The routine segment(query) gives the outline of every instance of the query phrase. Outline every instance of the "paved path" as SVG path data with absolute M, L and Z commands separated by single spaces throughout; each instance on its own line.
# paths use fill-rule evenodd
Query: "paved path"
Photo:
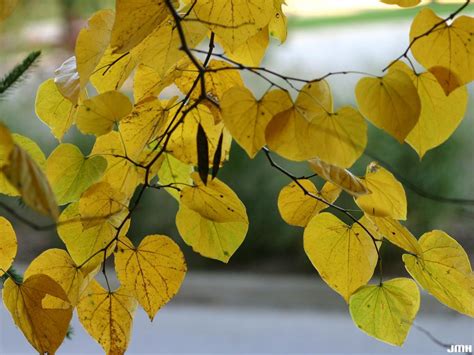
M 145 313 L 140 310 L 136 315 L 132 339 L 128 354 L 195 353 L 340 353 L 347 354 L 360 353 L 441 354 L 446 352 L 417 329 L 412 330 L 403 349 L 398 348 L 378 342 L 359 331 L 353 324 L 343 300 L 315 277 L 293 277 L 240 274 L 190 273 L 179 295 L 171 304 L 160 311 L 154 322 L 150 323 Z M 417 323 L 446 343 L 473 344 L 474 322 L 467 317 L 461 316 L 441 305 L 431 297 L 424 293 Z M 0 312 L 0 354 L 34 354 L 20 332 L 13 325 L 9 315 L 2 306 Z M 73 323 L 74 333 L 73 340 L 66 340 L 58 354 L 101 354 L 101 349 L 85 332 L 75 317 Z

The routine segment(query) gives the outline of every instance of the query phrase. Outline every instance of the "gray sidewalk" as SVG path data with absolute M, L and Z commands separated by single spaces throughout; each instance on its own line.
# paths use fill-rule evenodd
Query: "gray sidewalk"
M 433 343 L 425 334 L 413 327 L 403 348 L 394 347 L 377 341 L 360 332 L 353 324 L 344 301 L 324 284 L 319 281 L 317 277 L 281 276 L 223 273 L 202 273 L 190 272 L 187 277 L 180 293 L 169 305 L 159 312 L 153 323 L 150 323 L 145 313 L 139 309 L 136 315 L 131 343 L 128 354 L 189 353 L 231 353 L 238 354 L 283 353 L 327 353 L 421 354 L 446 353 L 445 349 Z M 421 308 L 416 323 L 429 331 L 444 343 L 473 344 L 474 323 L 470 318 L 459 315 L 440 304 L 430 296 L 423 295 Z M 22 335 L 12 324 L 10 316 L 2 306 L 0 313 L 1 336 L 0 341 L 0 354 L 35 354 L 25 341 Z M 75 317 L 73 324 L 74 335 L 72 340 L 66 340 L 57 354 L 101 354 L 101 349 L 85 332 Z

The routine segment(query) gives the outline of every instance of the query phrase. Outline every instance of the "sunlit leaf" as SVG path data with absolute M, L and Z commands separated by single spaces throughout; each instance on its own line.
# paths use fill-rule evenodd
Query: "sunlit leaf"
M 48 79 L 39 86 L 37 93 L 35 105 L 36 114 L 51 130 L 53 135 L 60 141 L 61 141 L 64 135 L 69 129 L 75 120 L 76 110 L 75 106 L 61 94 L 53 79 Z
M 139 177 L 139 171 L 141 168 L 135 166 L 131 161 L 127 159 L 127 153 L 122 142 L 119 132 L 113 131 L 97 138 L 92 151 L 92 155 L 102 155 L 107 161 L 107 168 L 102 178 L 102 181 L 109 183 L 113 188 L 122 192 L 127 196 L 131 196 L 140 182 Z
M 260 66 L 266 51 L 269 44 L 269 34 L 268 27 L 264 27 L 255 34 L 249 38 L 242 44 L 233 50 L 227 49 L 226 42 L 222 42 L 222 45 L 227 57 L 235 61 L 244 65 L 252 67 L 256 67 Z
M 134 79 L 134 97 L 136 104 L 151 96 L 157 96 L 167 87 L 173 84 L 174 81 L 183 74 L 185 69 L 189 66 L 189 58 L 183 58 L 183 59 L 174 64 L 169 70 L 161 74 L 147 65 L 141 64 L 136 68 Z
M 412 7 L 417 5 L 422 1 L 420 0 L 379 0 L 383 3 L 391 5 L 397 5 L 404 8 L 407 7 Z
M 454 239 L 444 232 L 439 230 L 434 230 L 423 235 L 419 240 L 422 252 L 419 256 L 404 254 L 403 259 L 406 268 L 409 273 L 420 285 L 424 289 L 435 297 L 441 302 L 447 306 L 461 313 L 474 317 L 474 277 L 468 255 L 460 245 Z
M 116 18 L 113 26 L 111 38 L 111 45 L 115 52 L 124 53 L 137 45 L 146 37 L 165 19 L 168 14 L 165 1 L 143 0 L 117 0 L 115 6 Z
M 175 65 L 178 61 L 186 56 L 185 52 L 181 50 L 182 44 L 177 27 L 172 19 L 168 18 L 159 25 L 143 42 L 139 49 L 143 51 L 142 58 L 143 63 L 156 71 L 159 75 L 164 76 L 166 72 Z M 205 37 L 207 33 L 206 27 L 202 24 L 196 21 L 182 21 L 181 26 L 185 36 L 188 47 L 192 48 L 196 47 Z
M 107 160 L 99 156 L 85 158 L 79 148 L 71 144 L 61 144 L 50 155 L 46 163 L 46 174 L 50 182 L 59 205 L 61 205 L 78 200 L 82 193 L 99 180 L 107 167 Z
M 363 211 L 369 215 L 379 217 L 390 217 L 399 220 L 405 220 L 407 212 L 407 202 L 405 192 L 402 185 L 389 171 L 382 167 L 377 162 L 372 162 L 367 167 L 366 174 L 364 178 L 364 184 L 371 193 L 355 198 L 357 204 Z
M 10 222 L 5 218 L 0 216 L 0 236 L 1 240 L 0 247 L 0 276 L 3 276 L 10 268 L 17 253 L 17 240 L 15 232 Z
M 0 168 L 5 167 L 3 166 L 8 165 L 9 161 L 9 158 L 11 153 L 14 148 L 14 141 L 12 136 L 10 132 L 6 126 L 1 123 L 0 124 Z
M 329 182 L 331 182 L 340 187 L 345 191 L 355 197 L 363 195 L 369 194 L 370 192 L 365 185 L 361 179 L 354 175 L 348 170 L 327 163 L 321 160 L 316 158 L 308 161 L 310 166 L 313 171 L 317 173 L 320 177 Z
M 405 278 L 398 278 L 383 282 L 381 285 L 371 285 L 360 288 L 350 299 L 349 309 L 354 323 L 363 331 L 369 335 L 383 341 L 393 345 L 401 346 L 404 342 L 420 306 L 420 295 L 418 287 L 413 280 Z
M 37 274 L 43 274 L 50 277 L 52 279 L 64 290 L 70 302 L 73 307 L 77 305 L 84 281 L 84 275 L 74 262 L 66 251 L 59 249 L 48 249 L 35 258 L 30 264 L 25 272 L 24 279 Z
M 5 137 L 5 149 L 10 149 L 10 138 L 13 138 L 13 143 L 17 145 L 25 151 L 39 167 L 42 171 L 45 167 L 46 159 L 44 154 L 39 146 L 31 139 L 27 137 L 18 134 L 12 133 L 9 138 Z M 0 171 L 0 192 L 9 196 L 20 196 L 20 193 L 17 188 L 10 183 L 8 179 L 3 172 Z
M 206 257 L 219 260 L 226 263 L 244 241 L 248 228 L 248 223 L 240 220 L 220 223 L 206 218 L 181 203 L 179 210 L 176 216 L 176 225 L 181 236 L 185 242 L 193 248 L 193 250 Z
M 116 229 L 109 223 L 104 223 L 85 229 L 82 223 L 82 217 L 79 212 L 79 203 L 71 203 L 61 214 L 59 220 L 59 224 L 57 228 L 58 234 L 65 245 L 71 257 L 76 265 L 81 266 L 81 268 L 86 274 L 90 272 L 103 262 L 104 258 L 104 247 L 109 246 L 106 252 L 107 255 L 110 255 L 114 248 L 115 244 L 113 241 L 117 234 Z M 125 224 L 121 231 L 121 235 L 125 234 L 128 229 L 128 224 Z
M 244 86 L 239 70 L 231 69 L 231 65 L 225 61 L 212 59 L 209 63 L 207 67 L 209 71 L 204 75 L 207 94 L 212 97 L 221 100 L 222 97 L 227 90 L 233 87 Z M 183 73 L 175 82 L 182 93 L 187 94 L 198 76 L 197 70 L 191 63 L 184 71 Z M 191 97 L 196 99 L 201 95 L 199 84 L 198 87 L 192 92 Z
M 407 228 L 403 226 L 400 222 L 392 218 L 388 217 L 377 217 L 371 216 L 367 218 L 369 218 L 373 223 L 378 234 L 382 236 L 389 241 L 395 245 L 407 251 L 416 255 L 421 255 L 421 248 L 419 244 L 417 239 L 409 232 Z
M 178 126 L 171 136 L 169 141 L 167 147 L 171 154 L 183 162 L 194 166 L 198 166 L 198 149 L 196 137 L 197 137 L 199 125 L 203 128 L 208 142 L 208 157 L 213 157 L 216 151 L 221 133 L 224 134 L 220 160 L 223 164 L 228 158 L 231 144 L 231 136 L 225 128 L 222 122 L 216 124 L 213 116 L 209 108 L 204 105 L 198 105 L 197 107 L 189 111 L 185 117 L 184 122 Z M 169 116 L 169 121 L 176 117 L 175 110 L 171 110 Z M 175 122 L 180 119 L 183 115 L 178 115 Z
M 328 213 L 322 213 L 313 217 L 305 228 L 304 237 L 304 249 L 307 255 L 325 282 L 348 302 L 351 295 L 360 287 L 366 284 L 372 277 L 377 261 L 377 251 L 375 242 L 367 232 L 359 225 L 355 223 L 350 227 L 333 215 Z
M 16 144 L 10 155 L 10 163 L 2 170 L 10 183 L 20 194 L 24 202 L 30 207 L 43 214 L 48 215 L 55 219 L 58 217 L 59 213 L 54 194 L 45 175 L 42 170 L 27 152 Z
M 425 72 L 417 75 L 405 64 L 398 62 L 392 68 L 401 70 L 407 73 L 417 88 L 421 103 L 421 112 L 418 122 L 406 138 L 406 142 L 410 144 L 417 152 L 421 159 L 427 151 L 445 142 L 452 134 L 461 122 L 467 109 L 468 95 L 466 87 L 456 89 L 447 96 L 433 74 L 429 72 Z
M 78 107 L 76 119 L 78 128 L 82 133 L 89 134 L 94 134 L 98 136 L 103 135 L 111 131 L 115 125 L 123 118 L 131 113 L 132 109 L 132 105 L 127 96 L 117 91 L 108 91 L 87 100 L 84 100 Z
M 314 196 L 331 204 L 337 199 L 341 192 L 341 188 L 330 182 L 326 182 L 320 192 L 310 180 L 298 180 L 298 185 L 296 182 L 292 182 L 284 187 L 280 192 L 278 199 L 278 208 L 282 217 L 286 223 L 297 226 L 305 227 L 313 216 L 317 215 L 321 211 L 329 207 L 329 205 L 313 197 Z M 313 195 L 311 196 L 305 193 L 299 185 L 300 183 L 307 192 Z
M 190 176 L 193 170 L 191 166 L 183 163 L 179 160 L 175 158 L 170 154 L 165 153 L 163 163 L 158 173 L 158 177 L 160 185 L 171 185 L 175 187 L 180 189 L 187 185 L 192 184 L 192 180 Z M 180 193 L 177 189 L 169 188 L 165 190 L 179 201 L 180 197 Z
M 213 179 L 205 185 L 201 180 L 198 174 L 195 173 L 191 175 L 195 185 L 191 187 L 186 186 L 181 191 L 180 203 L 198 213 L 205 218 L 217 222 L 231 222 L 238 221 L 248 223 L 248 219 L 245 207 L 233 190 L 221 181 L 217 179 Z
M 133 49 L 129 52 L 123 54 L 113 53 L 110 47 L 106 49 L 104 54 L 93 73 L 90 77 L 90 81 L 99 93 L 116 90 L 120 89 L 140 61 L 142 54 L 142 49 L 139 47 Z
M 120 238 L 115 256 L 115 268 L 119 279 L 123 287 L 130 289 L 133 293 L 152 321 L 159 309 L 172 299 L 178 291 L 183 281 L 186 271 L 186 264 L 182 253 L 179 247 L 173 240 L 166 236 L 162 235 L 149 235 L 142 240 L 139 246 L 135 248 L 131 241 L 123 237 Z
M 136 159 L 142 153 L 146 146 L 159 136 L 164 131 L 166 120 L 168 113 L 157 98 L 150 97 L 150 98 L 135 106 L 131 114 L 123 119 L 120 124 L 120 131 L 127 155 L 133 159 Z
M 88 218 L 82 220 L 82 225 L 87 229 L 102 224 L 109 221 L 113 226 L 118 227 L 123 221 L 128 212 L 128 197 L 121 192 L 115 189 L 109 184 L 105 182 L 98 182 L 87 189 L 82 195 L 79 201 L 79 212 L 83 218 Z
M 422 35 L 419 39 L 414 42 L 411 50 L 416 60 L 435 75 L 447 94 L 448 94 L 458 87 L 474 80 L 474 34 L 473 30 L 474 24 L 474 18 L 467 16 L 459 16 L 452 23 L 448 24 L 444 22 L 429 8 L 423 8 L 418 14 L 413 21 L 410 32 L 410 40 Z M 434 27 L 437 23 L 441 23 L 430 34 L 424 35 L 428 31 Z
M 350 166 L 357 160 L 364 150 L 367 142 L 367 125 L 360 113 L 351 107 L 343 107 L 335 112 L 333 110 L 332 97 L 329 86 L 325 80 L 304 85 L 293 107 L 274 116 L 266 128 L 266 139 L 268 147 L 287 159 L 299 161 L 315 158 L 319 158 L 331 164 L 345 168 Z
M 130 291 L 122 287 L 112 292 L 103 288 L 97 281 L 93 280 L 85 291 L 79 302 L 77 309 L 79 320 L 88 333 L 99 343 L 107 354 L 124 354 L 129 344 L 134 314 L 136 309 L 137 303 Z
M 282 43 L 286 41 L 287 35 L 287 18 L 284 13 L 282 9 L 283 5 L 285 4 L 285 0 L 274 0 L 274 14 L 270 21 L 269 26 L 269 32 L 271 36 L 276 38 Z
M 63 289 L 54 280 L 47 276 L 42 274 L 37 274 L 31 276 L 25 280 L 23 284 L 16 284 L 11 278 L 6 281 L 3 288 L 3 300 L 6 307 L 9 311 L 15 323 L 21 330 L 32 346 L 41 354 L 54 354 L 63 341 L 67 333 L 73 310 Z M 56 301 L 56 307 L 52 307 L 52 300 Z M 47 306 L 45 303 L 46 300 L 50 301 Z
M 112 27 L 115 16 L 113 10 L 100 10 L 93 15 L 88 21 L 88 26 L 80 31 L 76 40 L 75 52 L 77 64 L 77 70 L 79 74 L 81 90 L 85 88 L 91 75 L 102 57 L 110 42 Z
M 227 1 L 219 0 L 205 0 L 196 2 L 193 8 L 195 16 L 207 25 L 211 31 L 215 32 L 226 44 L 232 52 L 238 47 L 270 22 L 273 8 L 273 0 L 263 0 L 259 1 L 251 0 L 231 0 Z
M 222 116 L 225 126 L 236 140 L 246 151 L 250 158 L 254 158 L 257 153 L 265 144 L 265 129 L 270 121 L 276 114 L 285 110 L 292 106 L 291 98 L 287 92 L 280 90 L 272 90 L 265 94 L 260 100 L 256 100 L 251 91 L 244 87 L 234 87 L 226 91 L 222 99 L 221 104 Z
M 410 78 L 406 73 L 399 70 L 392 70 L 383 77 L 379 78 L 369 77 L 362 78 L 358 83 L 355 90 L 356 99 L 361 113 L 371 122 L 391 135 L 401 143 L 402 143 L 410 132 L 418 122 L 421 110 L 421 102 L 416 88 Z

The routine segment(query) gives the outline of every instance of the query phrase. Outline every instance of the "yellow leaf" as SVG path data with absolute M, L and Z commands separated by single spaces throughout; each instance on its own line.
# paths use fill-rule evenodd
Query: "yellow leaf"
M 343 107 L 333 113 L 331 91 L 326 81 L 320 81 L 307 84 L 301 90 L 293 107 L 276 115 L 269 123 L 266 130 L 266 140 L 269 147 L 282 156 L 290 160 L 301 161 L 317 157 L 331 164 L 343 167 L 349 167 L 358 159 L 364 150 L 367 142 L 367 125 L 360 113 L 351 107 Z
M 370 193 L 370 192 L 366 187 L 361 179 L 354 175 L 348 170 L 329 164 L 321 160 L 316 158 L 308 161 L 311 168 L 317 174 L 326 181 L 331 182 L 340 187 L 345 191 L 351 195 L 355 197 L 363 195 Z
M 435 70 L 434 73 L 440 83 L 448 94 L 457 87 L 468 83 L 474 80 L 474 33 L 472 30 L 474 27 L 474 18 L 467 16 L 459 16 L 450 24 L 442 23 L 428 35 L 420 37 L 411 47 L 411 51 L 418 62 L 428 69 L 441 67 L 445 70 Z M 424 8 L 418 14 L 413 21 L 410 32 L 410 42 L 416 37 L 422 35 L 432 28 L 436 24 L 440 23 L 443 19 L 439 17 L 429 8 Z
M 387 343 L 394 345 L 401 346 L 404 342 L 418 311 L 420 303 L 420 296 L 418 288 L 413 280 L 406 278 L 397 278 L 382 283 L 381 285 L 371 285 L 362 287 L 351 297 L 349 307 L 352 318 L 357 327 L 369 335 Z
M 119 129 L 123 140 L 128 157 L 135 159 L 142 153 L 146 146 L 159 136 L 164 131 L 166 119 L 168 115 L 168 113 L 157 98 L 151 97 L 134 107 L 132 113 L 121 121 Z
M 128 213 L 128 196 L 126 196 L 121 192 L 111 187 L 111 185 L 105 182 L 98 182 L 87 189 L 82 195 L 79 201 L 79 213 L 83 219 L 82 224 L 86 229 L 109 222 L 114 226 L 117 227 L 122 223 Z
M 366 213 L 371 216 L 382 217 L 390 217 L 399 220 L 406 220 L 407 208 L 407 202 L 405 192 L 402 185 L 389 171 L 382 167 L 377 162 L 372 162 L 367 167 L 364 183 L 366 187 L 371 193 L 356 198 L 355 201 L 360 208 Z
M 14 148 L 14 141 L 12 136 L 10 132 L 7 127 L 0 123 L 0 168 L 5 167 L 3 166 L 8 165 L 9 162 L 9 158 L 11 153 Z
M 198 173 L 193 173 L 191 176 L 194 182 L 195 186 L 190 187 L 186 186 L 181 190 L 180 203 L 192 210 L 198 213 L 203 217 L 212 221 L 221 223 L 226 222 L 233 222 L 238 221 L 248 223 L 248 219 L 245 207 L 233 190 L 224 183 L 216 178 L 211 180 L 205 185 L 201 180 Z
M 269 34 L 268 27 L 264 27 L 255 34 L 249 38 L 242 44 L 233 51 L 226 46 L 226 42 L 218 41 L 221 43 L 225 53 L 227 57 L 241 64 L 252 67 L 256 67 L 260 66 L 266 51 L 269 44 Z
M 13 133 L 9 138 L 13 138 L 14 143 L 27 152 L 33 160 L 38 164 L 39 168 L 44 169 L 46 161 L 44 154 L 39 146 L 31 139 L 21 135 Z M 20 196 L 20 192 L 10 183 L 4 173 L 0 171 L 0 192 L 9 196 Z M 9 147 L 9 139 L 7 137 L 7 141 L 5 142 Z
M 115 53 L 124 53 L 136 46 L 156 28 L 167 16 L 168 12 L 165 1 L 143 0 L 117 0 L 115 9 L 116 17 L 112 30 L 111 45 Z
M 168 18 L 146 38 L 140 46 L 140 48 L 143 52 L 142 63 L 155 70 L 162 78 L 168 70 L 174 66 L 178 61 L 187 56 L 182 49 L 182 45 L 177 28 L 173 19 Z M 181 25 L 189 48 L 195 48 L 205 37 L 207 33 L 206 27 L 198 21 L 182 21 Z M 195 69 L 194 65 L 192 68 Z
M 137 248 L 134 247 L 131 241 L 125 238 L 120 238 L 118 245 L 118 249 L 115 255 L 115 267 L 117 274 L 122 286 L 131 290 L 152 321 L 159 309 L 171 300 L 177 293 L 184 279 L 186 271 L 186 264 L 182 253 L 179 247 L 173 240 L 166 236 L 162 235 L 149 235 L 143 239 Z
M 148 174 L 148 179 L 147 183 L 151 184 L 153 179 L 156 177 L 164 161 L 164 155 L 163 157 L 164 152 L 161 152 L 152 148 L 153 145 L 150 145 L 150 147 L 146 147 L 138 159 L 138 163 L 142 166 L 137 168 L 139 183 L 144 184 L 147 175 L 145 167 L 151 164 Z
M 422 252 L 419 244 L 417 239 L 398 221 L 389 217 L 379 217 L 369 216 L 368 218 L 372 221 L 379 235 L 383 236 L 384 238 L 388 240 L 392 243 L 405 250 L 416 255 L 421 255 Z
M 175 157 L 183 162 L 194 166 L 198 166 L 198 148 L 196 139 L 199 125 L 200 123 L 205 132 L 208 142 L 208 156 L 212 158 L 215 154 L 218 146 L 220 135 L 223 134 L 222 148 L 220 160 L 221 164 L 228 159 L 232 138 L 225 128 L 222 122 L 216 124 L 213 115 L 207 106 L 203 105 L 198 105 L 197 107 L 189 111 L 185 117 L 184 121 L 177 128 L 172 134 L 167 146 L 167 150 Z M 169 116 L 169 121 L 175 117 L 176 109 L 171 109 Z M 176 123 L 182 116 L 180 113 L 174 122 Z
M 53 79 L 49 79 L 41 84 L 38 88 L 35 105 L 36 114 L 51 130 L 53 135 L 60 141 L 61 141 L 65 133 L 69 130 L 75 119 L 76 109 L 74 105 L 60 93 Z
M 463 118 L 467 108 L 468 98 L 467 87 L 462 87 L 457 89 L 447 96 L 433 74 L 429 72 L 425 72 L 417 75 L 403 62 L 397 62 L 391 68 L 401 70 L 408 74 L 416 87 L 421 101 L 421 112 L 418 122 L 406 138 L 406 142 L 410 144 L 416 151 L 421 159 L 427 151 L 445 142 L 452 134 L 458 126 Z
M 404 254 L 403 259 L 406 268 L 409 273 L 420 285 L 424 289 L 435 297 L 441 302 L 447 306 L 461 313 L 474 317 L 474 277 L 468 256 L 464 250 L 454 239 L 444 232 L 439 230 L 434 230 L 423 235 L 419 240 L 422 251 L 420 256 Z
M 230 69 L 222 69 L 225 68 L 230 68 L 233 66 L 222 60 L 211 60 L 207 67 L 210 71 L 204 74 L 207 94 L 212 97 L 220 100 L 226 91 L 231 88 L 237 86 L 245 86 L 238 70 Z M 184 69 L 183 73 L 175 82 L 178 87 L 183 94 L 187 94 L 190 90 L 194 82 L 198 76 L 198 72 L 194 66 L 191 63 L 188 68 Z M 201 95 L 200 88 L 198 87 L 191 93 L 191 98 L 196 99 Z
M 83 156 L 79 148 L 71 144 L 60 144 L 51 154 L 48 158 L 46 165 L 46 174 L 50 182 L 59 205 L 66 204 L 78 200 L 83 192 L 100 179 L 107 167 L 107 161 L 102 157 L 98 156 L 87 158 Z
M 189 65 L 189 59 L 186 57 L 176 63 L 169 69 L 164 74 L 160 74 L 152 68 L 144 64 L 140 64 L 135 72 L 134 81 L 134 98 L 136 103 L 139 103 L 143 100 L 151 96 L 157 96 L 167 87 L 173 84 L 176 79 L 182 75 L 184 69 L 186 69 Z
M 41 169 L 44 169 L 46 165 L 46 158 L 43 152 L 36 142 L 29 138 L 25 136 L 19 134 L 13 133 L 12 136 L 16 144 L 21 148 L 28 153 L 28 154 L 35 162 Z
M 138 168 L 133 163 L 126 158 L 127 156 L 119 132 L 113 131 L 97 138 L 91 155 L 102 155 L 107 161 L 107 168 L 101 180 L 108 183 L 112 186 L 111 187 L 119 191 L 121 191 L 127 196 L 131 196 L 140 182 Z
M 13 138 L 14 143 L 26 151 L 31 157 L 38 165 L 43 170 L 45 165 L 46 160 L 44 154 L 36 143 L 30 139 L 26 137 L 22 136 L 18 134 L 11 134 L 5 143 L 10 148 L 9 139 Z M 0 193 L 10 196 L 20 196 L 20 192 L 9 181 L 5 174 L 0 169 Z
M 79 320 L 86 330 L 102 347 L 107 354 L 124 354 L 129 344 L 133 319 L 137 304 L 137 302 L 129 291 L 122 287 L 112 292 L 104 289 L 97 281 L 93 280 L 85 291 L 79 302 L 77 309 Z
M 281 190 L 278 199 L 278 208 L 281 215 L 285 222 L 291 225 L 305 227 L 313 216 L 317 215 L 321 211 L 329 207 L 328 205 L 306 194 L 296 182 L 292 182 Z M 305 180 L 297 180 L 309 193 L 320 198 L 329 203 L 333 203 L 337 199 L 341 192 L 341 188 L 329 182 L 325 183 L 320 192 L 310 180 Z
M 271 36 L 276 38 L 282 43 L 286 42 L 287 34 L 287 18 L 284 13 L 282 9 L 283 4 L 285 4 L 285 0 L 274 0 L 274 14 L 270 21 L 269 26 L 269 31 Z
M 48 249 L 33 260 L 25 271 L 24 278 L 28 278 L 31 276 L 38 274 L 43 274 L 50 277 L 52 279 L 65 291 L 70 302 L 73 307 L 77 305 L 84 281 L 84 276 L 81 270 L 77 266 L 66 251 L 59 249 Z
M 3 290 L 3 300 L 6 307 L 10 312 L 15 323 L 21 330 L 32 346 L 41 354 L 54 354 L 62 343 L 67 333 L 73 310 L 63 289 L 52 279 L 45 275 L 37 274 L 31 276 L 25 280 L 23 284 L 16 284 L 11 278 L 5 282 Z M 56 301 L 57 307 L 51 307 L 52 300 Z
M 4 275 L 10 268 L 17 253 L 17 241 L 15 232 L 12 226 L 9 221 L 5 218 L 0 216 L 0 234 L 1 238 L 0 249 L 0 277 Z
M 179 232 L 184 241 L 193 248 L 193 250 L 206 257 L 219 260 L 226 263 L 242 243 L 248 230 L 248 222 L 238 221 L 219 223 L 203 217 L 198 213 L 185 206 L 184 204 L 180 204 L 179 210 L 176 216 L 176 224 Z
M 133 49 L 129 52 L 122 54 L 112 53 L 112 49 L 108 47 L 105 52 L 99 63 L 90 78 L 91 83 L 96 88 L 99 93 L 116 90 L 120 89 L 140 61 L 141 59 L 142 52 L 140 48 Z
M 59 213 L 54 194 L 50 186 L 48 181 L 41 168 L 32 158 L 27 152 L 16 144 L 10 155 L 10 161 L 8 166 L 4 167 L 3 171 L 8 181 L 20 194 L 24 202 L 30 207 L 43 214 L 48 215 L 55 219 L 58 217 Z
M 231 0 L 227 1 L 219 0 L 204 0 L 196 2 L 193 8 L 194 13 L 199 20 L 206 24 L 209 29 L 222 39 L 231 51 L 236 49 L 247 40 L 270 22 L 273 11 L 273 0 L 263 0 L 259 1 L 251 0 Z
M 106 134 L 112 130 L 115 124 L 116 124 L 123 118 L 131 113 L 133 107 L 127 96 L 117 91 L 108 91 L 93 97 L 93 98 L 83 101 L 78 107 L 76 120 L 77 125 L 80 131 L 85 134 L 94 134 L 98 136 Z
M 372 277 L 377 261 L 377 253 L 376 246 L 370 235 L 365 232 L 360 225 L 356 224 L 349 226 L 344 223 L 335 216 L 328 213 L 322 213 L 313 217 L 309 222 L 304 231 L 304 248 L 305 252 L 325 282 L 348 302 L 351 295 L 360 287 L 366 284 Z
M 0 0 L 0 21 L 2 21 L 9 17 L 12 13 L 16 7 L 18 3 L 18 0 Z
M 416 88 L 407 74 L 399 70 L 392 70 L 383 77 L 379 78 L 366 77 L 361 79 L 357 84 L 355 91 L 357 102 L 361 113 L 371 122 L 376 126 L 384 130 L 391 135 L 402 144 L 409 133 L 417 123 L 420 115 L 421 107 L 420 99 Z
M 111 36 L 112 26 L 114 22 L 115 15 L 113 11 L 109 9 L 97 11 L 88 21 L 88 27 L 81 29 L 77 37 L 75 49 L 75 52 L 77 64 L 77 70 L 79 74 L 81 90 L 85 88 L 91 75 L 102 57 L 109 44 Z
M 193 182 L 190 176 L 193 170 L 192 166 L 183 163 L 179 160 L 175 158 L 170 154 L 164 153 L 164 158 L 163 163 L 161 167 L 158 172 L 158 177 L 160 185 L 164 185 L 175 184 L 177 188 L 182 188 L 183 185 L 189 185 Z M 180 197 L 180 192 L 175 189 L 170 188 L 165 190 L 172 195 L 175 199 L 179 201 Z
M 439 66 L 435 66 L 428 69 L 429 72 L 434 75 L 434 77 L 438 82 L 443 90 L 446 97 L 453 91 L 463 85 L 460 78 L 456 74 L 452 72 L 447 68 Z
M 400 7 L 406 8 L 407 7 L 412 7 L 417 5 L 420 4 L 421 0 L 379 0 L 383 3 L 391 5 L 397 5 Z
M 81 222 L 82 218 L 79 212 L 79 203 L 72 203 L 62 212 L 59 219 L 57 228 L 58 234 L 65 245 L 75 264 L 81 266 L 81 270 L 87 274 L 93 270 L 104 261 L 104 253 L 100 251 L 111 243 L 116 235 L 116 229 L 109 223 L 105 223 L 89 228 L 84 228 Z M 126 234 L 128 227 L 128 223 L 121 229 L 121 234 Z M 110 255 L 114 248 L 114 244 L 107 249 L 107 254 Z
M 77 68 L 76 57 L 72 56 L 62 63 L 60 67 L 55 70 L 54 83 L 56 84 L 57 88 L 61 94 L 73 104 L 77 104 L 81 91 L 80 81 L 79 74 Z
M 265 130 L 272 117 L 278 113 L 287 109 L 292 106 L 292 102 L 288 93 L 282 90 L 274 90 L 267 93 L 259 100 L 257 101 L 251 92 L 247 88 L 238 86 L 230 89 L 223 95 L 221 103 L 222 117 L 225 126 L 234 138 L 245 150 L 250 158 L 254 158 L 257 153 L 265 144 Z

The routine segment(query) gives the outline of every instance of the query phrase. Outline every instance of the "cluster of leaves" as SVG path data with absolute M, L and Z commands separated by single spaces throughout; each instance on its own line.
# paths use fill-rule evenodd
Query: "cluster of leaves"
M 83 133 L 97 137 L 92 151 L 86 156 L 73 144 L 60 143 L 47 159 L 35 142 L 0 125 L 0 192 L 9 196 L 21 196 L 26 205 L 52 218 L 66 250 L 52 249 L 43 252 L 27 268 L 23 281 L 10 277 L 4 284 L 3 299 L 16 324 L 39 353 L 54 353 L 65 337 L 74 308 L 83 326 L 108 354 L 126 352 L 135 310 L 138 303 L 151 317 L 177 293 L 187 270 L 181 249 L 166 235 L 147 235 L 137 247 L 126 236 L 135 210 L 148 189 L 165 189 L 180 203 L 175 222 L 182 239 L 202 256 L 227 262 L 245 239 L 249 223 L 245 207 L 231 188 L 217 178 L 219 169 L 228 159 L 233 139 L 253 158 L 261 150 L 272 166 L 292 180 L 279 194 L 278 207 L 285 222 L 304 228 L 304 250 L 324 281 L 347 301 L 354 323 L 366 333 L 390 344 L 402 346 L 420 305 L 419 287 L 409 277 L 383 280 L 380 248 L 385 240 L 401 248 L 406 269 L 419 285 L 443 303 L 461 313 L 473 316 L 474 279 L 467 254 L 453 238 L 441 231 L 430 231 L 417 240 L 399 221 L 407 219 L 407 203 L 404 188 L 390 172 L 374 161 L 361 178 L 348 171 L 363 153 L 367 142 L 367 120 L 400 141 L 409 143 L 422 158 L 427 151 L 446 141 L 464 117 L 468 98 L 466 84 L 473 80 L 474 18 L 458 15 L 470 2 L 444 20 L 427 8 L 422 9 L 412 23 L 409 48 L 385 69 L 382 76 L 356 72 L 331 73 L 311 80 L 289 77 L 259 66 L 272 35 L 282 43 L 286 38 L 286 18 L 282 10 L 285 0 L 183 0 L 117 0 L 115 9 L 96 12 L 78 35 L 74 56 L 65 61 L 37 90 L 36 113 L 60 142 L 73 124 Z M 327 76 L 350 73 L 364 76 L 355 87 L 358 108 L 346 106 L 335 109 Z M 3 216 L 0 220 L 0 275 L 8 274 L 17 250 L 16 236 L 10 223 Z M 315 175 L 299 178 L 274 161 L 273 152 L 291 161 L 308 162 Z M 267 92 L 258 100 L 239 76 L 245 70 L 270 83 Z M 349 210 L 334 203 L 342 192 L 351 195 L 363 215 L 356 219 Z M 111 291 L 104 263 L 112 255 L 120 287 Z M 129 77 L 133 75 L 133 102 L 119 90 Z M 183 94 L 164 100 L 162 91 L 173 84 Z M 355 223 L 348 225 L 332 214 L 322 211 L 328 207 L 349 217 Z M 409 52 L 428 71 L 416 73 Z M 403 6 L 413 6 L 420 1 L 382 1 Z M 108 287 L 104 288 L 94 278 L 101 269 Z M 368 285 L 378 264 L 380 282 Z M 324 186 L 318 190 L 312 179 L 324 179 Z M 199 46 L 208 38 L 208 50 Z M 274 82 L 275 78 L 283 79 L 284 85 Z M 218 44 L 222 52 L 213 52 Z

